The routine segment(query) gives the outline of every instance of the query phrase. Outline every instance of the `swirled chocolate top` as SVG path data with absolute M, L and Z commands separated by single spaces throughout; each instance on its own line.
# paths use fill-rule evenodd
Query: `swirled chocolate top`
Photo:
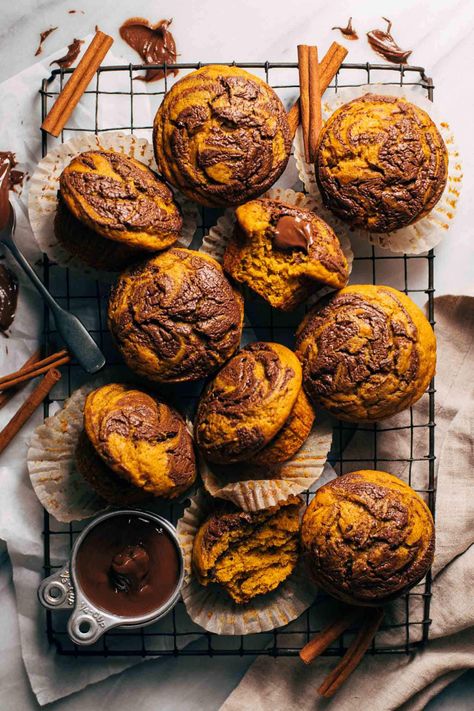
M 208 255 L 181 248 L 173 248 L 125 272 L 119 279 L 109 301 L 109 321 L 111 330 L 119 348 L 129 367 L 152 380 L 163 382 L 175 382 L 198 379 L 206 376 L 229 358 L 239 347 L 243 321 L 243 300 L 226 278 L 219 264 Z
M 199 203 L 211 206 L 222 206 L 240 204 L 261 194 L 273 184 L 284 170 L 290 154 L 291 141 L 286 112 L 276 93 L 262 80 L 239 68 L 211 65 L 193 72 L 176 83 L 165 97 L 156 115 L 154 125 L 154 143 L 156 158 L 161 171 L 167 180 Z
M 162 249 L 176 240 L 182 226 L 182 218 L 171 191 L 146 165 L 121 153 L 97 150 L 85 152 L 74 158 L 60 176 L 60 194 L 68 208 L 75 217 L 103 236 L 145 249 L 154 250 Z
M 398 229 L 417 221 L 431 210 L 440 198 L 446 184 L 448 161 L 447 150 L 437 128 L 426 112 L 402 98 L 368 94 L 341 106 L 327 121 L 321 133 L 316 163 L 316 176 L 325 204 L 342 219 L 355 226 L 374 232 L 387 232 Z
M 308 315 L 299 328 L 297 340 L 297 354 L 303 364 L 303 382 L 310 399 L 321 404 L 338 418 L 351 421 L 366 421 L 382 419 L 406 408 L 422 395 L 434 373 L 436 357 L 436 344 L 433 331 L 420 309 L 404 294 L 387 286 L 355 285 L 343 289 L 323 304 L 319 304 Z
M 367 470 L 350 473 L 336 478 L 319 489 L 304 515 L 302 527 L 302 540 L 310 570 L 317 584 L 331 594 L 351 604 L 362 605 L 378 605 L 398 596 L 418 582 L 427 572 L 433 560 L 435 539 L 434 525 L 430 511 L 419 495 L 400 479 L 384 472 Z

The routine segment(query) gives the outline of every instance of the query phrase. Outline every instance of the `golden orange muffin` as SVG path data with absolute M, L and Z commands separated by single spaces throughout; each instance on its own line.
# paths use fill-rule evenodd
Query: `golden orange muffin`
M 226 364 L 209 384 L 200 398 L 195 423 L 195 434 L 198 445 L 204 456 L 210 461 L 222 464 L 243 461 L 257 461 L 268 464 L 289 460 L 301 446 L 309 434 L 314 418 L 312 407 L 302 393 L 302 373 L 300 364 L 294 353 L 284 346 L 276 343 L 257 342 L 246 346 Z
M 59 195 L 54 224 L 54 232 L 57 240 L 68 253 L 79 259 L 85 264 L 95 269 L 106 271 L 121 271 L 149 253 L 116 241 L 104 238 L 92 229 L 81 222 L 71 213 Z
M 152 494 L 124 479 L 106 465 L 102 458 L 96 452 L 85 431 L 81 432 L 75 452 L 75 463 L 78 471 L 92 488 L 108 503 L 115 506 L 135 506 L 154 499 Z
M 84 426 L 86 434 L 95 450 L 108 467 L 128 482 L 155 496 L 174 498 L 189 488 L 196 478 L 196 465 L 192 438 L 183 419 L 176 411 L 156 397 L 126 385 L 112 383 L 96 389 L 87 396 L 84 409 Z
M 199 582 L 205 586 L 215 583 L 221 586 L 237 604 L 245 604 L 256 596 L 270 592 L 278 587 L 294 570 L 298 559 L 300 522 L 299 512 L 303 502 L 299 497 L 292 496 L 281 505 L 254 512 L 245 512 L 229 505 L 214 513 L 201 525 L 194 539 L 193 548 L 193 568 Z
M 225 270 L 237 281 L 245 284 L 275 307 L 286 311 L 294 308 L 323 286 L 329 286 L 339 290 L 348 282 L 348 265 L 336 235 L 324 221 L 311 211 L 273 199 L 259 198 L 236 208 L 236 227 L 225 251 L 223 265 Z
M 205 254 L 181 248 L 172 248 L 122 273 L 110 296 L 108 313 L 110 330 L 123 357 L 131 369 L 151 380 L 161 382 L 175 382 L 195 380 L 205 377 L 227 360 L 239 348 L 243 322 L 243 300 L 239 293 L 231 286 L 218 262 Z
M 240 204 L 265 192 L 278 178 L 285 168 L 290 155 L 291 139 L 286 112 L 276 93 L 261 79 L 237 67 L 210 65 L 193 72 L 176 82 L 166 95 L 155 117 L 153 139 L 157 163 L 165 179 L 199 204 L 216 207 Z
M 435 538 L 434 522 L 430 511 L 420 496 L 409 486 L 393 475 L 379 471 L 365 470 L 346 474 L 333 480 L 319 489 L 304 514 L 301 532 L 302 546 L 315 583 L 335 597 L 349 604 L 368 606 L 385 603 L 407 591 L 425 576 L 433 561 Z
M 325 204 L 339 217 L 352 225 L 374 232 L 389 232 L 414 223 L 428 213 L 440 199 L 447 181 L 448 158 L 446 147 L 436 126 L 424 110 L 400 97 L 367 94 L 344 105 L 334 112 L 323 127 L 320 137 L 315 168 L 317 181 Z
M 339 419 L 350 421 L 376 421 L 393 415 L 412 405 L 422 396 L 434 374 L 436 362 L 436 342 L 433 330 L 420 309 L 404 294 L 388 286 L 354 285 L 345 288 L 316 306 L 304 319 L 298 330 L 296 352 L 302 363 L 304 387 L 311 401 L 320 404 Z
M 74 217 L 100 235 L 137 249 L 156 251 L 166 248 L 178 239 L 182 225 L 182 216 L 171 191 L 148 166 L 123 154 L 112 151 L 96 150 L 82 153 L 75 157 L 61 174 L 59 193 L 65 204 Z

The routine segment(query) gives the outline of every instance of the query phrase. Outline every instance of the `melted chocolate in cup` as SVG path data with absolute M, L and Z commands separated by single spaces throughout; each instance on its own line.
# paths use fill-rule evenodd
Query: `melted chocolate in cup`
M 124 514 L 107 518 L 92 528 L 80 545 L 76 557 L 76 576 L 81 589 L 90 602 L 102 609 L 117 616 L 131 618 L 149 615 L 164 605 L 176 591 L 180 577 L 180 557 L 176 544 L 166 530 L 154 522 L 143 517 Z
M 312 231 L 310 222 L 297 216 L 285 215 L 278 220 L 275 230 L 273 239 L 275 247 L 282 250 L 301 249 L 307 251 L 311 245 L 313 240 Z

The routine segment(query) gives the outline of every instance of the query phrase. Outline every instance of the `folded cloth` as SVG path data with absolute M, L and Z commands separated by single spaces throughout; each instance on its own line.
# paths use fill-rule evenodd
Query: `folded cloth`
M 436 299 L 436 330 L 438 342 L 438 361 L 436 381 L 436 405 L 437 495 L 436 510 L 437 544 L 433 570 L 430 639 L 425 648 L 414 656 L 368 655 L 333 699 L 329 701 L 318 696 L 316 688 L 335 663 L 335 658 L 320 658 L 308 667 L 297 659 L 259 657 L 223 705 L 220 711 L 240 711 L 247 708 L 250 698 L 253 711 L 261 711 L 297 708 L 302 711 L 319 709 L 349 711 L 359 707 L 362 699 L 370 698 L 370 707 L 382 711 L 401 708 L 405 711 L 422 710 L 428 701 L 465 670 L 474 667 L 474 609 L 468 592 L 474 587 L 474 499 L 472 494 L 474 463 L 474 385 L 472 377 L 474 346 L 474 298 L 446 296 Z M 379 458 L 392 457 L 407 446 L 406 430 L 379 431 L 377 453 Z M 367 458 L 367 465 L 373 467 L 373 454 L 370 439 L 359 431 L 350 446 L 348 457 Z M 426 455 L 426 428 L 416 428 L 413 444 L 414 458 Z M 427 406 L 424 397 L 414 409 L 415 422 L 426 422 Z M 402 414 L 379 426 L 385 429 L 406 423 Z M 408 473 L 403 465 L 394 468 L 391 463 L 386 463 L 393 473 L 407 479 Z M 412 480 L 420 482 L 423 474 L 412 467 Z

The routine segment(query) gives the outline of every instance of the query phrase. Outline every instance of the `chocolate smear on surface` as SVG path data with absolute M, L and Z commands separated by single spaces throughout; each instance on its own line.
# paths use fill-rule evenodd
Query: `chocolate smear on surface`
M 18 282 L 16 277 L 11 270 L 2 264 L 0 264 L 0 332 L 4 335 L 13 322 L 16 310 L 18 294 Z
M 278 249 L 287 250 L 297 248 L 307 251 L 312 242 L 312 234 L 311 223 L 297 216 L 285 215 L 278 220 L 274 234 L 274 244 Z
M 346 27 L 337 26 L 330 28 L 333 30 L 339 30 L 346 39 L 353 40 L 358 40 L 358 34 L 354 29 L 352 25 L 352 17 L 350 17 L 346 26 Z
M 68 14 L 77 14 L 75 13 L 85 14 L 84 10 L 75 10 L 73 9 L 68 11 Z
M 65 69 L 71 67 L 76 60 L 81 50 L 81 46 L 84 40 L 74 39 L 72 43 L 68 45 L 68 49 L 67 54 L 62 57 L 58 59 L 51 62 L 50 65 L 57 64 L 60 68 Z
M 8 160 L 10 169 L 9 172 L 8 186 L 8 190 L 14 189 L 18 185 L 22 185 L 24 179 L 26 174 L 24 171 L 18 170 L 16 169 L 17 163 L 16 158 L 14 153 L 10 151 L 0 151 L 0 171 L 6 160 Z M 2 171 L 1 174 L 3 175 L 5 171 Z
M 137 17 L 126 20 L 119 29 L 120 37 L 139 54 L 145 64 L 161 64 L 166 62 L 172 64 L 176 62 L 177 54 L 175 40 L 168 28 L 172 20 L 163 19 L 153 26 L 145 19 Z M 164 78 L 165 74 L 164 69 L 147 69 L 145 75 L 137 78 L 147 82 L 155 81 Z M 168 70 L 168 74 L 178 75 L 178 69 Z
M 39 44 L 35 53 L 35 57 L 42 53 L 43 45 L 44 42 L 49 35 L 53 32 L 59 28 L 57 27 L 52 27 L 40 33 L 40 40 Z
M 413 50 L 404 50 L 399 47 L 390 33 L 392 25 L 391 21 L 385 18 L 381 18 L 387 22 L 387 31 L 376 29 L 367 33 L 367 38 L 372 49 L 378 54 L 388 61 L 397 64 L 406 64 L 408 59 Z

